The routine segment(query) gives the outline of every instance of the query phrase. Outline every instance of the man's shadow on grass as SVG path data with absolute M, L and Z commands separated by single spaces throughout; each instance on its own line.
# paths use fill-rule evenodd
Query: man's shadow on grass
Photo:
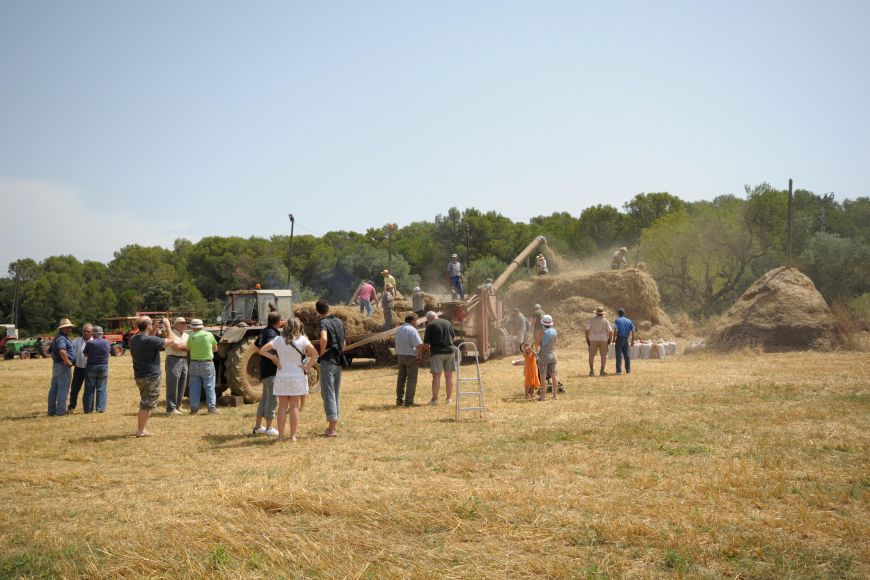
M 2 417 L 2 420 L 7 421 L 13 421 L 30 420 L 35 419 L 41 417 L 47 417 L 46 413 L 35 412 L 30 414 L 25 415 L 13 416 L 6 416 Z
M 76 443 L 101 443 L 115 441 L 132 438 L 135 436 L 129 433 L 123 434 L 113 434 L 97 436 L 84 436 L 73 441 Z
M 203 439 L 215 447 L 223 449 L 253 447 L 262 447 L 271 445 L 276 439 L 264 436 L 255 436 L 248 434 L 205 434 Z
M 378 405 L 362 405 L 358 407 L 358 410 L 366 412 L 386 411 L 393 409 L 402 409 L 405 407 L 392 404 L 382 404 Z

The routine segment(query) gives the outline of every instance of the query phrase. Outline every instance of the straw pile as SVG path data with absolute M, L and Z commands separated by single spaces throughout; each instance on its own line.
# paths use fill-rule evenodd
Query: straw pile
M 359 312 L 358 306 L 331 305 L 330 310 L 335 316 L 344 322 L 346 335 L 350 337 L 356 335 L 379 332 L 383 329 L 384 320 L 382 311 L 375 311 L 372 318 L 368 318 Z M 302 302 L 294 305 L 294 313 L 302 321 L 307 336 L 312 340 L 319 339 L 319 329 L 315 302 Z
M 710 342 L 713 346 L 728 349 L 750 346 L 772 351 L 801 350 L 805 349 L 830 350 L 840 345 L 841 341 L 831 309 L 809 278 L 796 269 L 781 267 L 767 272 L 747 290 L 722 317 L 713 332 Z
M 616 308 L 622 307 L 645 337 L 662 338 L 672 336 L 675 331 L 671 321 L 660 305 L 660 295 L 654 279 L 639 269 L 631 269 L 590 272 L 572 272 L 554 276 L 533 277 L 518 282 L 509 289 L 505 296 L 506 307 L 517 307 L 525 313 L 531 313 L 536 302 L 542 304 L 544 311 L 553 316 L 558 327 L 572 330 L 581 331 L 597 306 L 604 306 L 608 320 L 614 320 Z

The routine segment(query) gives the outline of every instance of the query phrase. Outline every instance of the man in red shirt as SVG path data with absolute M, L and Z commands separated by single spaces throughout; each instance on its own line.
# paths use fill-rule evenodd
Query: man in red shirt
M 361 313 L 365 311 L 370 319 L 372 315 L 372 304 L 376 302 L 377 298 L 377 293 L 375 288 L 371 283 L 371 281 L 366 281 L 359 287 L 358 296 L 359 304 Z

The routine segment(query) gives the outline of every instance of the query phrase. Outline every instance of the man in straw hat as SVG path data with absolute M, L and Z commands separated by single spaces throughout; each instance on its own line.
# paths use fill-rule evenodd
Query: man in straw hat
M 537 274 L 540 275 L 546 275 L 548 272 L 548 268 L 547 261 L 545 257 L 541 252 L 536 256 L 536 260 Z
M 447 276 L 450 282 L 451 290 L 459 295 L 460 300 L 464 300 L 464 289 L 462 283 L 462 267 L 457 254 L 451 254 L 451 260 L 447 266 Z
M 628 251 L 626 247 L 620 247 L 614 254 L 612 258 L 611 265 L 611 270 L 618 270 L 627 264 L 627 255 Z
M 539 375 L 541 386 L 541 393 L 537 400 L 543 400 L 546 396 L 546 385 L 547 379 L 551 379 L 552 389 L 552 398 L 557 399 L 558 391 L 557 358 L 556 349 L 558 334 L 554 326 L 554 322 L 552 316 L 543 314 L 541 322 L 544 329 L 541 339 L 541 345 L 538 354 Z
M 166 346 L 165 370 L 166 376 L 166 411 L 168 415 L 181 415 L 181 405 L 188 379 L 189 369 L 187 343 L 189 336 L 187 332 L 187 320 L 183 317 L 178 317 L 174 320 L 171 330 L 171 335 L 175 337 L 173 344 Z
M 613 338 L 613 329 L 610 323 L 604 316 L 604 308 L 600 306 L 595 309 L 595 315 L 587 324 L 585 328 L 585 334 L 586 340 L 589 350 L 589 376 L 595 376 L 594 365 L 596 353 L 600 354 L 601 359 L 599 375 L 604 376 L 608 374 L 605 370 L 607 355 L 608 345 Z
M 65 318 L 60 321 L 57 329 L 58 333 L 53 342 L 50 351 L 53 362 L 51 382 L 48 397 L 48 407 L 47 412 L 48 416 L 64 416 L 67 412 L 67 404 L 72 368 L 74 364 L 74 356 L 73 347 L 69 335 L 74 326 L 69 319 Z

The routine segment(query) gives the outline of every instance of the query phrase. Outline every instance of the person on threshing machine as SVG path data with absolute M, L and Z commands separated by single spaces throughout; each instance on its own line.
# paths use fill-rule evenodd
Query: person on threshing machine
M 459 295 L 460 300 L 464 300 L 464 289 L 462 283 L 462 267 L 457 254 L 451 254 L 451 260 L 447 266 L 447 276 L 450 282 L 452 292 Z

